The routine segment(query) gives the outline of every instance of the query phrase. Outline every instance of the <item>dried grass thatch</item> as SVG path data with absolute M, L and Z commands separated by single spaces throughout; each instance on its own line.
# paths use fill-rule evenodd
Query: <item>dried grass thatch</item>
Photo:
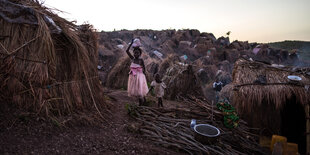
M 232 84 L 227 84 L 229 85 L 225 85 L 220 92 L 219 97 L 220 95 L 220 99 L 226 99 L 230 101 L 233 101 L 233 91 L 234 85 Z
M 162 63 L 160 64 L 159 69 L 159 73 L 160 75 L 164 75 L 169 67 L 173 65 L 177 62 L 180 62 L 181 61 L 179 57 L 176 55 L 170 54 L 172 55 L 168 55 L 168 57 L 164 59 Z
M 177 96 L 182 96 L 188 94 L 199 96 L 203 96 L 203 93 L 200 81 L 198 77 L 196 75 L 194 71 L 193 66 L 189 65 L 185 65 L 185 66 L 178 64 L 174 64 L 173 66 L 169 67 L 164 75 L 163 81 L 166 83 L 167 87 L 165 94 L 165 97 L 173 100 L 177 98 Z
M 121 89 L 127 89 L 128 79 L 128 74 L 130 70 L 130 66 L 131 62 L 130 58 L 127 56 L 123 56 L 125 57 L 120 58 L 116 64 L 111 70 L 108 74 L 106 84 L 107 87 Z
M 310 84 L 309 78 L 302 74 L 297 73 L 286 70 L 279 69 L 263 63 L 257 62 L 253 62 L 243 59 L 239 59 L 235 64 L 232 76 L 233 78 L 233 83 L 236 89 L 234 97 L 234 102 L 236 106 L 249 112 L 253 111 L 253 106 L 256 104 L 261 104 L 264 102 L 268 104 L 274 104 L 276 108 L 281 108 L 287 99 L 295 95 L 296 97 L 296 102 L 303 104 L 301 105 L 309 104 L 310 100 L 310 90 L 305 89 L 305 86 Z M 296 75 L 302 78 L 301 83 L 293 83 L 286 77 L 289 75 Z M 253 84 L 255 80 L 259 79 L 259 76 L 266 76 L 266 84 Z
M 201 65 L 197 66 L 194 66 L 198 68 L 198 69 L 197 73 L 196 73 L 201 83 L 202 84 L 213 83 L 216 76 L 216 72 L 218 71 L 217 67 L 214 65 L 208 65 L 206 66 Z
M 0 78 L 1 82 L 0 89 L 0 101 L 3 106 L 8 106 L 39 114 L 43 114 L 49 116 L 58 116 L 76 113 L 81 113 L 88 110 L 96 110 L 101 117 L 104 117 L 100 111 L 107 108 L 103 101 L 103 94 L 99 82 L 96 68 L 98 51 L 97 50 L 97 38 L 91 26 L 87 25 L 81 26 L 77 26 L 56 15 L 36 1 L 32 0 L 16 0 L 11 2 L 7 1 L 9 5 L 18 5 L 25 8 L 33 13 L 29 15 L 37 19 L 37 23 L 33 24 L 16 23 L 0 18 L 0 36 L 9 36 L 0 41 L 0 69 Z M 56 27 L 59 31 L 54 33 L 52 29 Z M 50 19 L 56 24 L 51 24 Z
M 243 59 L 239 59 L 235 64 L 232 76 L 233 78 L 233 105 L 237 108 L 239 113 L 243 116 L 251 126 L 261 128 L 267 128 L 270 133 L 279 133 L 281 122 L 281 111 L 288 101 L 289 102 L 297 105 L 295 106 L 310 104 L 310 90 L 306 90 L 310 83 L 309 77 L 305 75 L 273 67 L 264 63 L 250 61 Z M 301 82 L 298 83 L 292 82 L 286 77 L 289 75 L 296 75 L 302 78 Z M 258 83 L 260 81 L 266 84 Z

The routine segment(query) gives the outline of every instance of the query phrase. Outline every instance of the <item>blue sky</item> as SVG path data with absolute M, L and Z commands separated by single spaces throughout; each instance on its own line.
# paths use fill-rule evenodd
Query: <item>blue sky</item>
M 201 32 L 211 32 L 217 37 L 224 35 L 229 31 L 232 32 L 230 36 L 231 40 L 238 40 L 254 42 L 270 42 L 286 40 L 299 40 L 310 41 L 310 0 L 90 0 L 86 1 L 76 0 L 45 0 L 45 5 L 49 7 L 56 8 L 67 13 L 59 13 L 59 15 L 69 20 L 76 20 L 78 24 L 87 22 L 93 25 L 96 29 L 100 30 L 108 31 L 124 29 L 132 30 L 137 29 L 152 29 L 156 30 L 167 29 L 197 29 Z

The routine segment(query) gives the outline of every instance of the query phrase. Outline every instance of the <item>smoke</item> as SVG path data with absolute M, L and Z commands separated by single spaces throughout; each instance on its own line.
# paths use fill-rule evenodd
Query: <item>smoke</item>
M 301 56 L 298 54 L 297 57 L 298 55 L 298 59 L 293 62 L 293 66 L 298 67 L 310 67 L 310 59 L 305 58 L 307 57 Z

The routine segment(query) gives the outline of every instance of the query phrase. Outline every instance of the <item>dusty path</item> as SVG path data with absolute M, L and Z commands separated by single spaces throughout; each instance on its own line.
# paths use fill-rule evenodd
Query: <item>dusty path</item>
M 110 121 L 111 124 L 104 127 L 82 126 L 75 126 L 63 129 L 43 123 L 27 124 L 21 121 L 17 121 L 10 129 L 0 129 L 0 154 L 180 154 L 167 149 L 153 144 L 136 133 L 132 133 L 127 130 L 127 124 L 133 122 L 134 122 L 127 114 L 125 107 L 125 103 L 137 103 L 131 98 L 127 97 L 126 91 L 116 90 L 106 94 L 111 97 L 114 105 L 111 110 L 112 114 Z

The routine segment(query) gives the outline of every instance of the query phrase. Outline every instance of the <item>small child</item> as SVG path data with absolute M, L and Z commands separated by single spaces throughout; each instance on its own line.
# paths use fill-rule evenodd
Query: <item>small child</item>
M 148 91 L 151 91 L 154 87 L 155 93 L 155 95 L 158 99 L 158 107 L 163 107 L 162 99 L 164 95 L 164 90 L 166 87 L 165 83 L 163 82 L 162 81 L 159 74 L 157 74 L 159 73 L 155 74 L 155 79 L 156 80 L 152 81 L 150 90 Z
M 223 86 L 223 84 L 220 80 L 219 82 L 219 79 L 215 79 L 217 80 L 213 83 L 213 89 L 215 90 L 216 94 L 216 102 L 218 102 L 219 98 L 219 93 L 221 90 Z

